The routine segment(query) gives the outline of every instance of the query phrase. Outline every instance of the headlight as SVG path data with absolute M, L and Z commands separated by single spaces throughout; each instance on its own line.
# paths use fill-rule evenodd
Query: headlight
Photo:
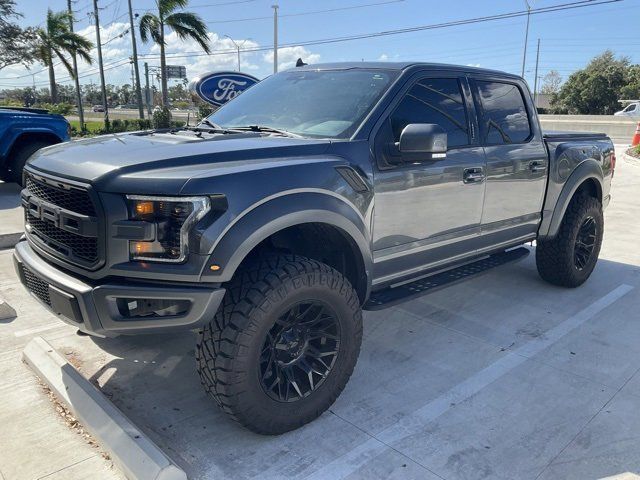
M 167 197 L 132 195 L 127 195 L 130 219 L 148 222 L 155 224 L 155 239 L 150 241 L 130 241 L 130 260 L 180 263 L 185 260 L 188 254 L 189 233 L 192 228 L 211 208 L 209 197 Z

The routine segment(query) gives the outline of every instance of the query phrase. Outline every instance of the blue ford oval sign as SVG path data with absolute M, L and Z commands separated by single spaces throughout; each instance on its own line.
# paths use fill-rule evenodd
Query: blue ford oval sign
M 248 88 L 258 83 L 258 79 L 250 75 L 237 72 L 212 72 L 197 78 L 192 81 L 190 87 L 191 91 L 203 100 L 213 105 L 220 106 L 231 100 Z

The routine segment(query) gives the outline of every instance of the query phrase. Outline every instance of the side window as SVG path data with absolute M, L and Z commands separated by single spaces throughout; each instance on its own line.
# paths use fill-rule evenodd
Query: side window
M 516 85 L 504 83 L 487 81 L 476 81 L 483 112 L 482 125 L 486 144 L 500 144 L 523 143 L 530 137 L 531 131 L 527 112 L 521 91 Z
M 402 131 L 408 124 L 417 123 L 425 123 L 438 124 L 448 133 L 448 147 L 468 145 L 469 141 L 467 116 L 462 93 L 457 79 L 423 79 L 414 85 L 405 95 L 390 117 L 394 140 L 398 142 Z

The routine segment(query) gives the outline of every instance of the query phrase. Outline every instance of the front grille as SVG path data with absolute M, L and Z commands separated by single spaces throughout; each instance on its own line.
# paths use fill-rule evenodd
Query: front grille
M 32 195 L 65 209 L 85 215 L 92 216 L 96 216 L 95 208 L 87 191 L 76 188 L 62 189 L 38 181 L 29 175 L 26 180 L 26 187 Z
M 95 226 L 98 221 L 96 213 L 96 207 L 88 190 L 76 186 L 42 178 L 27 173 L 26 180 L 26 188 L 23 192 L 23 201 L 25 208 L 25 221 L 29 238 L 35 244 L 56 256 L 83 267 L 90 268 L 95 268 L 100 257 L 100 243 Z M 88 234 L 80 228 L 88 224 L 93 225 L 92 233 Z M 63 211 L 69 212 L 64 215 Z
M 36 276 L 25 266 L 22 266 L 24 275 L 26 288 L 38 298 L 46 304 L 51 306 L 49 291 L 49 284 Z
M 58 228 L 50 222 L 38 219 L 27 213 L 26 218 L 26 222 L 31 226 L 31 233 L 39 237 L 47 245 L 61 254 L 68 257 L 72 255 L 88 262 L 92 262 L 96 260 L 98 256 L 98 239 L 94 237 L 84 237 Z

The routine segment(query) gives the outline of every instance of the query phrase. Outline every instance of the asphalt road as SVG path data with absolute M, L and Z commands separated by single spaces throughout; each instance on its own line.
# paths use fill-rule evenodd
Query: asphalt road
M 623 162 L 620 148 L 612 192 L 613 200 L 606 213 L 606 232 L 600 260 L 589 282 L 574 290 L 552 287 L 538 278 L 534 263 L 535 246 L 525 261 L 503 267 L 481 277 L 383 311 L 365 313 L 362 352 L 354 374 L 342 395 L 328 412 L 302 429 L 275 437 L 255 436 L 228 419 L 202 391 L 194 368 L 194 333 L 99 340 L 75 335 L 75 330 L 41 308 L 19 285 L 11 267 L 11 251 L 0 252 L 0 293 L 19 313 L 15 320 L 0 320 L 0 347 L 3 405 L 0 415 L 5 428 L 0 429 L 0 479 L 56 478 L 120 478 L 96 449 L 85 444 L 81 436 L 67 429 L 19 358 L 21 348 L 34 336 L 39 334 L 67 356 L 194 479 L 228 478 L 233 479 L 519 479 L 593 479 L 640 470 L 640 280 L 639 226 L 636 217 L 640 179 L 640 164 Z

